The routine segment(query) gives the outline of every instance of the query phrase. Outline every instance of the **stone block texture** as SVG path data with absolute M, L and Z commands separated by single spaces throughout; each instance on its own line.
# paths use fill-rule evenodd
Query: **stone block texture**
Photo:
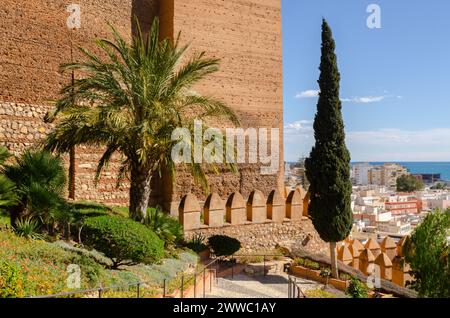
M 240 225 L 245 224 L 247 220 L 247 216 L 246 205 L 244 200 L 241 194 L 236 192 L 230 195 L 226 204 L 226 221 L 232 225 Z
M 292 191 L 287 195 L 286 206 L 286 217 L 292 220 L 298 220 L 302 218 L 303 212 L 303 200 L 299 191 Z
M 272 221 L 280 223 L 283 222 L 286 216 L 286 210 L 285 201 L 278 190 L 274 190 L 269 194 L 267 202 L 267 213 L 268 219 L 272 220 Z
M 267 213 L 266 200 L 262 192 L 258 190 L 256 190 L 251 193 L 247 202 L 247 220 L 256 223 L 263 223 L 267 221 Z
M 196 229 L 200 227 L 200 223 L 201 209 L 198 201 L 194 194 L 189 194 L 184 196 L 180 204 L 179 210 L 184 212 L 179 214 L 179 221 L 182 226 L 184 230 L 189 230 Z
M 161 3 L 160 12 L 165 12 L 163 20 L 173 24 L 165 26 L 168 36 L 176 36 L 181 31 L 181 41 L 185 43 L 190 42 L 192 51 L 206 51 L 208 56 L 221 59 L 220 71 L 195 87 L 199 92 L 219 98 L 235 109 L 241 117 L 242 128 L 254 127 L 279 128 L 281 133 L 283 126 L 281 25 L 281 0 L 247 0 L 227 1 L 205 0 L 167 0 Z M 246 197 L 255 189 L 259 189 L 267 196 L 274 188 L 283 189 L 283 165 L 282 134 L 280 140 L 280 151 L 279 172 L 274 175 L 261 175 L 259 164 L 244 164 L 239 166 L 239 173 L 235 174 L 224 168 L 219 174 L 209 174 L 210 189 L 224 197 L 238 191 Z M 201 189 L 195 184 L 185 171 L 179 173 L 174 189 L 174 198 L 180 198 L 184 193 L 193 192 L 203 201 L 205 196 Z
M 217 193 L 212 193 L 214 194 L 209 195 L 205 203 L 204 208 L 204 221 L 206 225 L 213 227 L 219 227 L 223 226 L 224 222 L 225 210 L 225 204 L 222 200 Z

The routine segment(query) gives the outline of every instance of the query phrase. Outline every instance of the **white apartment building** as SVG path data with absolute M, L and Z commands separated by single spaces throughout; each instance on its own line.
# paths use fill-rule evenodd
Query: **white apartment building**
M 450 208 L 450 195 L 446 194 L 447 195 L 441 195 L 436 199 L 428 200 L 428 208 L 432 210 L 436 209 L 445 210 Z
M 392 221 L 388 222 L 382 222 L 378 223 L 378 231 L 380 232 L 392 234 L 403 235 L 407 235 L 411 233 L 412 229 L 412 228 L 411 224 L 407 222 L 397 221 Z
M 389 188 L 396 188 L 396 182 L 399 177 L 408 173 L 407 169 L 397 164 L 385 164 L 381 166 L 374 166 L 369 170 L 368 175 L 368 181 L 370 184 L 388 187 Z
M 352 175 L 353 181 L 355 185 L 368 185 L 369 183 L 369 172 L 372 166 L 368 163 L 357 163 L 359 164 L 354 164 L 352 168 Z

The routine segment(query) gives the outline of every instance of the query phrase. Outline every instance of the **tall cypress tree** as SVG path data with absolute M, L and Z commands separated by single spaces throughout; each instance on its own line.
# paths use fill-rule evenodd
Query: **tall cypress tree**
M 309 213 L 315 228 L 323 240 L 330 243 L 330 248 L 332 271 L 334 277 L 338 276 L 337 264 L 336 243 L 348 237 L 351 231 L 353 220 L 351 208 L 351 197 L 352 187 L 350 179 L 350 155 L 345 143 L 345 136 L 343 119 L 341 111 L 342 107 L 339 95 L 340 85 L 340 79 L 335 52 L 335 44 L 330 27 L 324 19 L 322 26 L 322 42 L 319 86 L 320 92 L 314 124 L 315 138 L 316 142 L 311 152 L 310 157 L 306 159 L 305 164 L 307 177 L 310 182 L 311 201 L 309 207 Z

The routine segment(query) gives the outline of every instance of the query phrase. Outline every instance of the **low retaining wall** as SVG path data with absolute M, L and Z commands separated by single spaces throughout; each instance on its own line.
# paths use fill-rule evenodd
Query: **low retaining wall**
M 297 266 L 291 266 L 290 268 L 290 272 L 293 276 L 300 277 L 315 281 L 324 284 L 328 283 L 328 284 L 333 286 L 339 290 L 344 291 L 346 291 L 348 287 L 349 283 L 347 281 L 336 279 L 330 278 L 329 277 L 327 282 L 327 277 L 323 277 L 320 275 L 320 271 L 314 270 L 301 266 L 295 265 Z
M 249 222 L 240 226 L 227 225 L 215 228 L 207 227 L 185 232 L 186 239 L 189 239 L 196 234 L 200 234 L 207 238 L 214 235 L 226 235 L 237 239 L 241 242 L 242 248 L 240 252 L 249 253 L 253 253 L 272 250 L 278 247 L 287 245 L 292 246 L 296 246 L 312 253 L 327 253 L 329 248 L 327 244 L 321 240 L 310 219 L 304 218 L 299 221 L 286 221 L 282 223 L 269 222 L 256 224 Z

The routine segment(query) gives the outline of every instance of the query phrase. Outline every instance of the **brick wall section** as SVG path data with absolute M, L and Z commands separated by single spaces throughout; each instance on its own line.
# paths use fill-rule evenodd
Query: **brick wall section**
M 145 32 L 158 10 L 158 2 L 154 0 L 80 0 L 74 1 L 52 0 L 32 0 L 26 1 L 2 0 L 0 6 L 0 143 L 7 146 L 11 152 L 16 154 L 39 142 L 52 127 L 43 123 L 43 117 L 50 108 L 50 101 L 57 99 L 60 89 L 70 81 L 70 75 L 63 75 L 58 72 L 59 64 L 71 61 L 71 45 L 73 49 L 73 59 L 78 61 L 81 55 L 77 49 L 79 46 L 94 50 L 93 39 L 111 36 L 107 21 L 115 26 L 122 35 L 129 39 L 132 31 L 132 15 L 137 15 L 143 23 Z M 123 185 L 120 190 L 115 189 L 115 172 L 119 161 L 113 161 L 106 171 L 97 187 L 93 184 L 96 165 L 101 155 L 100 149 L 77 147 L 76 165 L 77 175 L 76 183 L 77 199 L 96 200 L 111 204 L 126 204 L 128 200 L 127 186 Z M 81 9 L 81 29 L 74 31 L 67 30 L 66 21 L 69 14 L 66 9 L 70 3 L 79 4 Z
M 201 83 L 196 88 L 199 92 L 220 98 L 237 111 L 241 117 L 243 128 L 252 127 L 267 127 L 280 128 L 281 133 L 283 126 L 282 76 L 281 17 L 281 0 L 233 0 L 227 1 L 205 0 L 167 0 L 160 9 L 166 13 L 173 5 L 173 25 L 165 25 L 165 29 L 172 30 L 175 36 L 181 31 L 181 42 L 189 42 L 193 51 L 206 51 L 209 57 L 221 58 L 220 71 Z M 239 174 L 233 174 L 224 170 L 218 175 L 210 175 L 209 179 L 213 191 L 225 196 L 237 191 L 247 197 L 253 189 L 258 188 L 266 195 L 275 187 L 283 188 L 283 142 L 281 137 L 280 144 L 280 167 L 278 175 L 268 176 L 261 176 L 258 165 L 241 165 Z M 181 195 L 191 191 L 201 199 L 206 197 L 197 186 L 181 171 L 174 190 L 174 199 L 180 199 Z

